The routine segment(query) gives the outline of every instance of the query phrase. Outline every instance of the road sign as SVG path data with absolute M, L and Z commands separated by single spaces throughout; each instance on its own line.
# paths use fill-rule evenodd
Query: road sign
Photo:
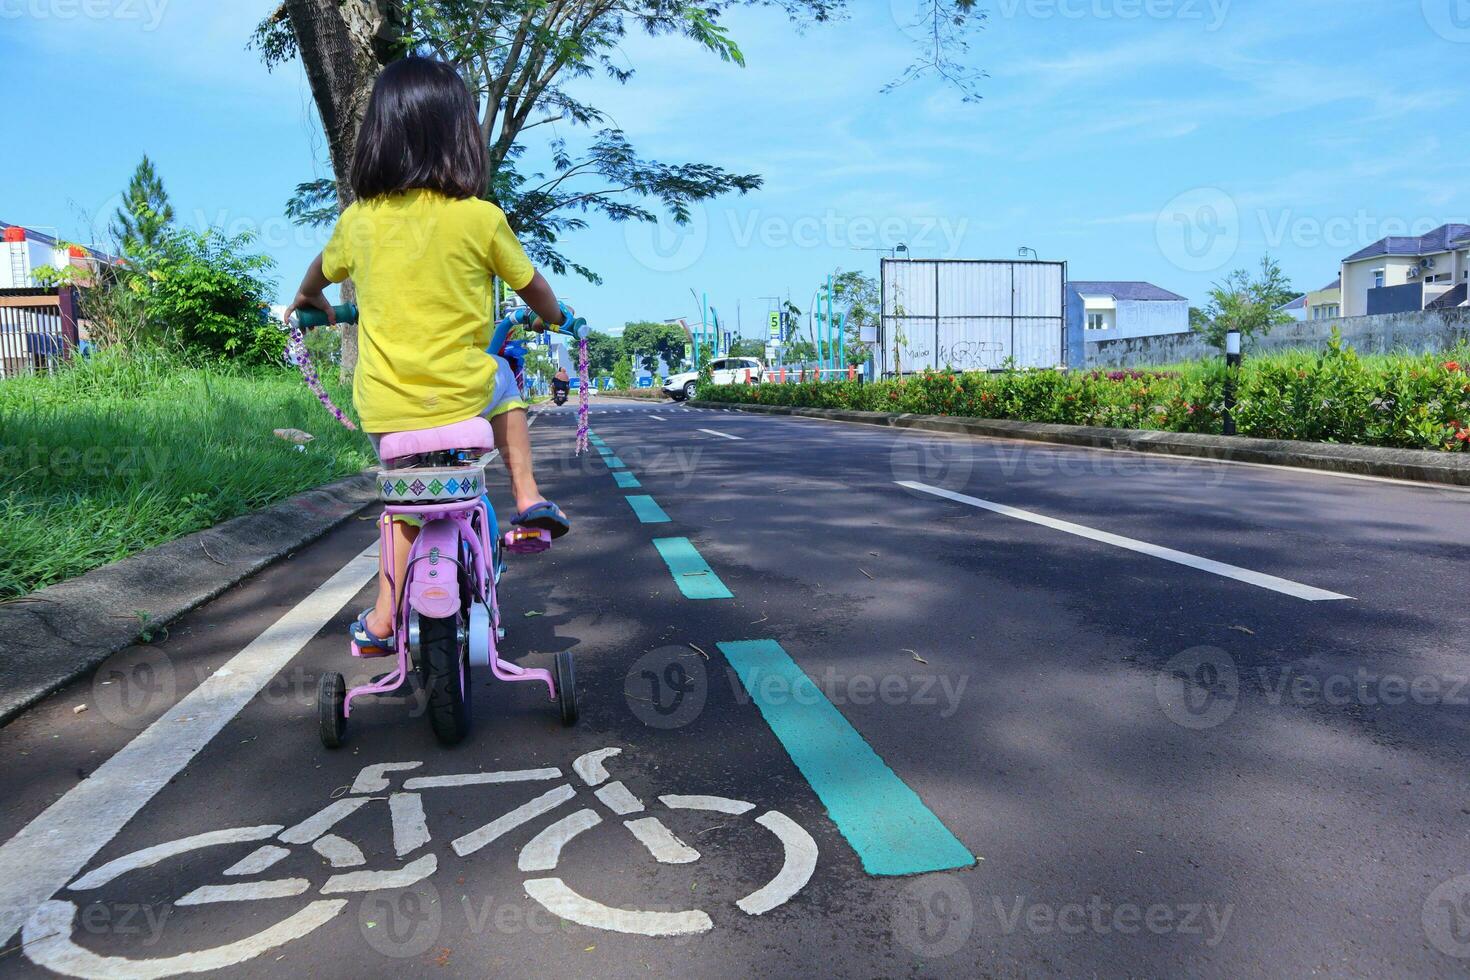
M 780 338 L 782 335 L 783 315 L 777 311 L 771 311 L 769 315 L 769 335 L 773 338 Z
M 653 378 L 650 376 L 645 376 L 638 379 L 637 386 L 639 388 L 649 388 L 653 387 Z

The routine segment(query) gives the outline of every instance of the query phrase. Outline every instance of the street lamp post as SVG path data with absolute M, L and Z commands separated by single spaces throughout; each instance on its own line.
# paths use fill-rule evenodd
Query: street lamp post
M 1223 434 L 1230 436 L 1236 435 L 1237 431 L 1233 412 L 1236 406 L 1236 380 L 1242 360 L 1241 347 L 1241 333 L 1235 329 L 1229 329 L 1226 334 L 1226 354 L 1227 376 L 1225 381 L 1224 392 Z

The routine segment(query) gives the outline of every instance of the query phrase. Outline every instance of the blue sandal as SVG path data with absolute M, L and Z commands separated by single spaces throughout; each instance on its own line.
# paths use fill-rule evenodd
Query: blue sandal
M 570 532 L 570 523 L 563 511 L 555 504 L 549 501 L 542 501 L 519 513 L 512 521 L 513 525 L 548 531 L 554 540 Z
M 396 635 L 392 634 L 386 637 L 378 637 L 366 627 L 366 617 L 373 612 L 372 608 L 363 611 L 353 624 L 350 631 L 353 641 L 361 656 L 388 656 L 397 654 Z

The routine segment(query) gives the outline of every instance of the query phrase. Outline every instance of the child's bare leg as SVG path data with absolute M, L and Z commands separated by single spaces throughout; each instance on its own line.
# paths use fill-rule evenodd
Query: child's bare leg
M 524 512 L 528 508 L 544 500 L 536 483 L 533 471 L 527 416 L 525 409 L 513 409 L 495 416 L 491 420 L 497 446 L 509 473 L 512 491 L 518 511 Z
M 365 621 L 368 631 L 377 637 L 387 637 L 393 633 L 393 613 L 402 590 L 411 547 L 421 529 L 417 526 L 398 521 L 392 521 L 390 531 L 392 536 L 394 564 L 391 583 L 380 557 L 380 570 L 378 594 L 374 608 Z M 398 587 L 395 593 L 394 584 Z

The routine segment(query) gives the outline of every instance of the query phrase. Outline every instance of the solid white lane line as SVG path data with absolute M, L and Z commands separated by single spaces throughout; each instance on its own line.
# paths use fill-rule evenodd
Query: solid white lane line
M 277 675 L 379 572 L 376 541 L 263 632 L 231 660 L 0 847 L 0 944 L 21 927 L 36 909 L 86 865 L 148 801 L 168 784 L 271 679 Z
M 736 436 L 710 429 L 701 428 L 698 431 L 730 440 L 739 441 L 743 441 L 742 437 Z
M 1061 520 L 912 481 L 895 481 L 901 486 L 978 508 L 1183 565 L 1248 584 L 1309 601 L 1345 600 L 1351 597 L 1262 573 Z

